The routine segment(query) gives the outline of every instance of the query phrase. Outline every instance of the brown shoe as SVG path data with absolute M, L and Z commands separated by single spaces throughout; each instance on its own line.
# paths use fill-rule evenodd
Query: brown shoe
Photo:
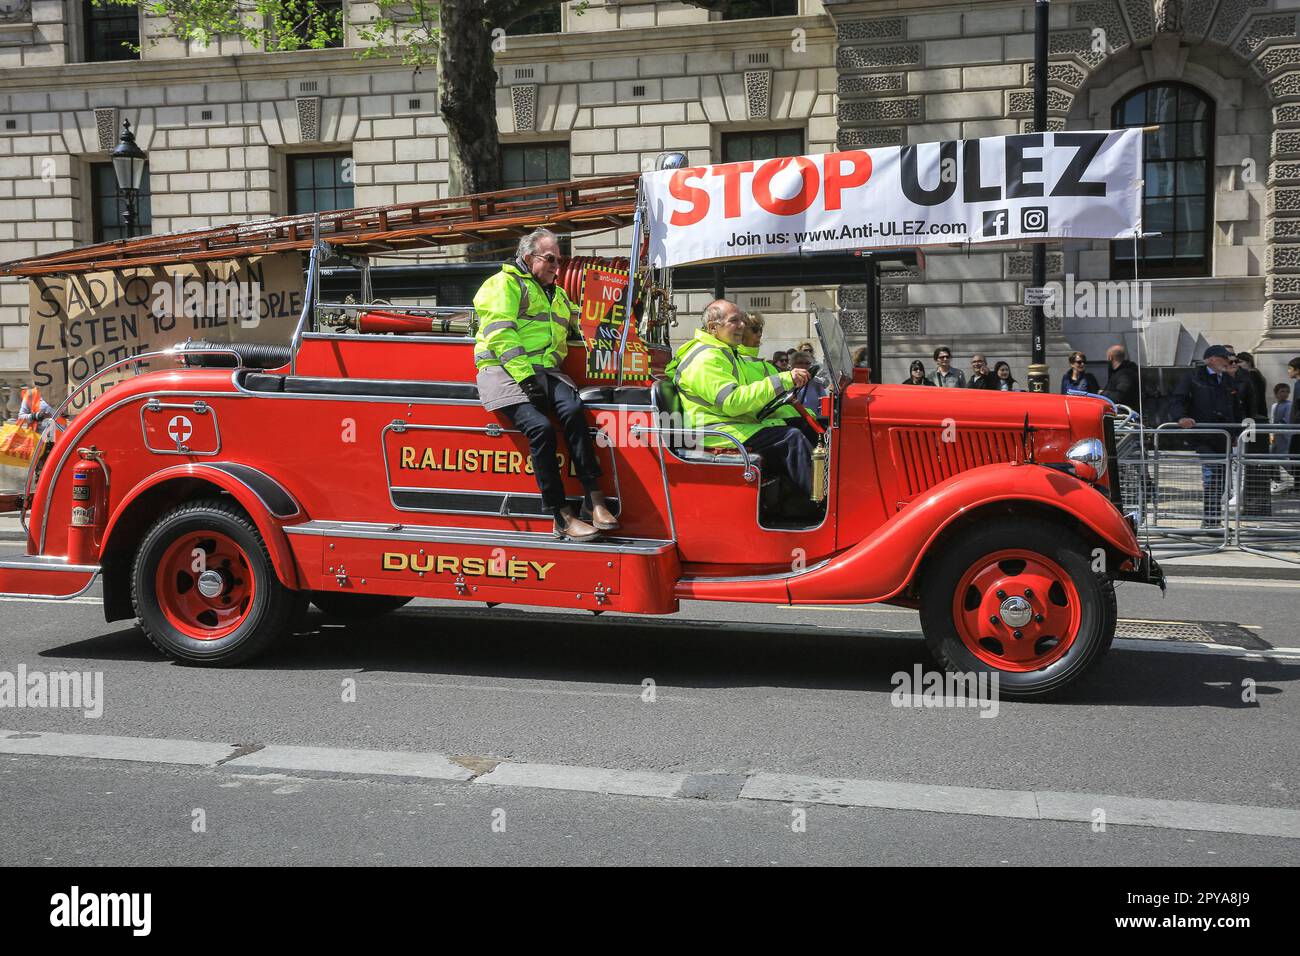
M 604 531 L 613 531 L 621 528 L 621 524 L 609 509 L 605 495 L 600 492 L 593 492 L 591 496 L 591 506 L 583 508 L 582 517 L 590 521 L 598 529 Z
M 557 539 L 581 542 L 601 537 L 601 531 L 575 516 L 571 510 L 566 508 L 555 518 L 554 533 Z

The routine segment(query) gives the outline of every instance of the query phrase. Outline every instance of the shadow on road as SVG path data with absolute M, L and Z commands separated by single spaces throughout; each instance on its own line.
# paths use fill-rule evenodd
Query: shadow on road
M 687 688 L 785 687 L 889 693 L 895 686 L 892 675 L 920 664 L 927 670 L 934 667 L 923 642 L 877 631 L 797 625 L 562 614 L 530 611 L 413 607 L 365 623 L 341 624 L 312 612 L 298 633 L 247 668 L 260 671 L 334 670 L 587 683 L 639 687 L 648 676 L 659 685 Z M 1261 685 L 1289 683 L 1300 678 L 1300 665 L 1270 660 L 1250 660 L 1217 652 L 1170 654 L 1113 649 L 1090 676 L 1054 703 L 1072 705 L 1250 708 L 1258 705 L 1243 701 L 1244 682 L 1253 680 L 1258 697 L 1283 693 L 1281 688 Z M 137 628 L 129 627 L 44 651 L 41 657 L 118 661 L 162 661 Z

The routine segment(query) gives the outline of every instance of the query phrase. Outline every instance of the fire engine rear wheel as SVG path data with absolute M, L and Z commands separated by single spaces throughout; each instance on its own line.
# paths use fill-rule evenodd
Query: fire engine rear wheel
M 251 519 L 236 505 L 218 498 L 186 503 L 161 516 L 149 530 L 136 553 L 131 576 L 133 605 L 140 625 L 150 642 L 167 656 L 184 662 L 212 665 L 232 665 L 249 661 L 289 630 L 299 602 L 296 592 L 283 586 L 277 578 L 267 548 Z
M 1021 517 L 980 527 L 951 542 L 929 570 L 921 586 L 921 622 L 928 646 L 939 663 L 951 672 L 998 671 L 1000 695 L 1011 700 L 1043 697 L 1067 687 L 1095 664 L 1111 643 L 1117 617 L 1113 582 L 1093 570 L 1090 548 L 1076 533 L 1055 524 Z
M 410 602 L 414 598 L 396 596 L 357 594 L 337 592 L 312 592 L 310 597 L 311 603 L 328 616 L 350 621 L 361 621 L 381 616 L 401 608 Z

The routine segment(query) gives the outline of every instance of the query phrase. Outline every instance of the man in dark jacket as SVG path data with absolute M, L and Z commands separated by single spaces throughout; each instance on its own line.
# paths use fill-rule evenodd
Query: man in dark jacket
M 996 380 L 988 365 L 986 358 L 983 354 L 976 353 L 971 359 L 971 375 L 967 384 L 967 388 L 989 390 L 997 388 Z
M 1203 526 L 1217 525 L 1222 519 L 1222 505 L 1225 494 L 1225 468 L 1224 459 L 1230 438 L 1240 432 L 1246 413 L 1243 393 L 1229 364 L 1233 354 L 1223 345 L 1213 345 L 1206 349 L 1204 355 L 1205 365 L 1190 370 L 1174 390 L 1170 398 L 1169 409 L 1171 418 L 1183 428 L 1206 427 L 1221 429 L 1228 434 L 1203 433 L 1192 437 L 1191 446 L 1202 456 L 1203 494 Z
M 1248 352 L 1242 351 L 1234 356 L 1237 382 L 1243 391 L 1243 399 L 1247 417 L 1262 426 L 1268 424 L 1267 385 L 1262 374 L 1255 366 L 1253 356 Z M 1273 467 L 1256 461 L 1245 465 L 1243 488 L 1245 496 L 1241 513 L 1247 516 L 1267 516 L 1271 514 L 1271 498 L 1269 492 L 1269 477 Z M 1265 456 L 1269 451 L 1268 434 L 1257 433 L 1255 440 L 1246 444 L 1246 453 L 1251 456 Z
M 1101 394 L 1117 404 L 1121 404 L 1140 412 L 1140 394 L 1138 366 L 1128 358 L 1125 345 L 1115 344 L 1106 351 L 1110 369 L 1107 382 Z
M 1292 397 L 1288 423 L 1292 425 L 1300 425 L 1300 355 L 1290 360 L 1287 367 L 1287 375 L 1292 384 Z M 1300 458 L 1300 434 L 1293 434 L 1289 440 L 1289 454 L 1294 459 Z M 1293 479 L 1300 483 L 1300 465 L 1291 465 L 1290 469 Z

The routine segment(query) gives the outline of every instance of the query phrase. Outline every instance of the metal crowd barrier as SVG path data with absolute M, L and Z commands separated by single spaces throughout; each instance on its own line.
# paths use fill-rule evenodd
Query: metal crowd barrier
M 1201 426 L 1185 429 L 1171 422 L 1150 430 L 1127 424 L 1116 426 L 1116 473 L 1120 484 L 1123 512 L 1136 515 L 1140 535 L 1148 541 L 1158 558 L 1213 554 L 1230 548 L 1300 564 L 1300 425 L 1256 425 L 1252 428 Z
M 1258 425 L 1238 437 L 1234 447 L 1235 468 L 1233 474 L 1233 536 L 1237 547 L 1244 552 L 1263 555 L 1294 563 L 1300 563 L 1300 557 L 1284 552 L 1300 552 L 1300 425 Z

